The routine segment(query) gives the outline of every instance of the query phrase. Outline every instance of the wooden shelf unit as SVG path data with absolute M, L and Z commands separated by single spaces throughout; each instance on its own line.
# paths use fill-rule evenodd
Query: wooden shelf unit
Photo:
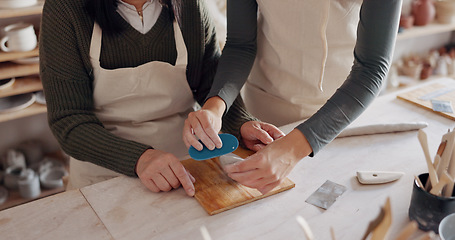
M 0 11 L 0 19 L 3 19 L 16 17 L 20 17 L 32 15 L 37 15 L 42 13 L 44 2 L 44 0 L 39 0 L 37 4 L 33 6 L 21 8 L 11 9 L 5 9 L 1 8 Z
M 0 204 L 0 211 L 9 208 L 22 204 L 39 199 L 45 197 L 55 194 L 60 193 L 65 191 L 65 187 L 58 187 L 60 188 L 50 189 L 41 189 L 41 193 L 37 198 L 29 199 L 22 198 L 18 190 L 12 191 L 8 191 L 8 199 L 2 204 Z
M 4 113 L 0 113 L 0 123 L 9 121 L 17 119 L 31 116 L 39 114 L 46 113 L 47 111 L 46 105 L 43 105 L 35 102 L 35 103 L 24 109 L 12 112 Z
M 67 180 L 67 176 L 63 178 L 64 186 L 52 189 L 41 188 L 41 194 L 37 198 L 31 199 L 26 199 L 21 197 L 18 190 L 11 190 L 7 189 L 8 191 L 8 197 L 6 201 L 0 205 L 0 211 L 9 208 L 22 204 L 55 194 L 63 192 L 66 190 Z M 66 154 L 61 151 L 55 151 L 57 152 L 44 153 L 45 157 L 49 157 L 57 160 L 62 162 L 64 167 L 65 167 L 66 171 L 69 171 L 68 158 Z
M 12 86 L 8 87 L 4 89 L 0 89 L 0 98 L 5 97 L 22 94 L 26 93 L 39 91 L 43 89 L 42 84 L 38 75 L 33 76 L 21 77 L 15 79 L 15 81 Z
M 38 47 L 34 50 L 25 52 L 0 52 L 0 79 L 4 79 L 15 78 L 15 83 L 11 86 L 0 90 L 0 98 L 38 91 L 43 89 L 39 76 L 39 63 L 26 64 L 22 64 L 11 62 L 12 61 L 34 57 L 38 57 L 39 53 Z M 46 106 L 36 103 L 22 110 L 5 113 L 0 113 L 0 123 L 34 115 L 44 113 L 47 111 Z M 8 10 L 16 13 L 35 9 L 38 7 L 30 7 L 32 8 L 27 8 L 15 10 Z M 0 16 L 2 16 L 4 9 L 0 9 Z M 42 4 L 39 11 L 40 14 L 42 8 Z
M 19 77 L 33 75 L 39 74 L 39 65 L 38 63 L 32 64 L 19 64 L 11 62 L 2 62 L 4 63 L 0 63 L 0 79 L 6 79 L 14 77 Z
M 35 50 L 24 52 L 0 52 L 0 62 L 5 62 L 10 61 L 27 58 L 33 57 L 37 57 L 39 55 L 39 51 L 38 48 L 34 49 Z
M 414 26 L 408 29 L 405 29 L 397 35 L 397 41 L 408 39 L 425 36 L 441 33 L 453 31 L 455 30 L 455 23 L 447 24 L 432 23 L 424 26 Z
M 39 91 L 43 89 L 41 81 L 39 77 L 39 63 L 24 64 L 14 63 L 13 61 L 27 58 L 38 57 L 39 53 L 38 47 L 34 50 L 26 52 L 0 52 L 0 79 L 16 78 L 13 85 L 0 90 L 0 98 Z M 10 191 L 7 201 L 0 205 L 0 210 L 2 210 L 22 204 L 65 191 L 65 186 L 53 189 L 48 189 L 42 188 L 40 196 L 33 199 L 25 199 L 21 197 L 18 190 Z M 0 123 L 31 116 L 46 113 L 47 109 L 46 106 L 35 102 L 34 104 L 24 109 L 12 112 L 4 113 L 0 113 Z M 44 0 L 38 0 L 38 4 L 34 6 L 14 9 L 0 9 L 0 20 L 10 18 L 23 17 L 33 15 L 41 15 L 43 8 Z M 56 159 L 63 159 L 60 155 Z

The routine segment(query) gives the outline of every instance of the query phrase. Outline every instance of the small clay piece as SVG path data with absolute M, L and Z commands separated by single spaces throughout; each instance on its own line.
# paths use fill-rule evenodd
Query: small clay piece
M 432 68 L 431 64 L 427 63 L 424 63 L 422 66 L 422 68 L 420 74 L 420 80 L 424 80 L 427 79 L 431 76 L 433 72 L 433 68 Z
M 399 26 L 406 29 L 411 28 L 414 24 L 414 16 L 410 15 L 404 16 L 406 15 L 401 15 L 400 20 Z

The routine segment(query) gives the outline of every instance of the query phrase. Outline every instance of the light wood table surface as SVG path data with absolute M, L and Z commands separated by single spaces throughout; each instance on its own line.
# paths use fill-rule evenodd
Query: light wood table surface
M 157 194 L 149 192 L 140 184 L 139 180 L 122 177 L 80 189 L 115 239 L 202 239 L 200 227 L 205 226 L 213 239 L 304 239 L 304 234 L 296 220 L 297 215 L 305 217 L 317 239 L 330 239 L 330 226 L 334 229 L 336 239 L 361 239 L 369 224 L 379 213 L 381 207 L 385 204 L 387 197 L 391 199 L 393 223 L 388 236 L 393 240 L 408 223 L 408 211 L 414 176 L 427 171 L 423 153 L 417 138 L 417 131 L 353 137 L 336 139 L 314 157 L 303 159 L 288 177 L 297 184 L 294 189 L 212 216 L 208 215 L 194 199 L 187 197 L 182 189 Z M 434 156 L 442 135 L 455 126 L 453 121 L 399 99 L 394 94 L 379 97 L 352 126 L 379 123 L 395 123 L 425 121 L 430 125 L 424 129 L 429 138 L 430 152 Z M 346 186 L 348 189 L 327 211 L 304 202 L 310 195 L 327 180 Z M 361 185 L 355 177 L 358 170 L 391 171 L 405 172 L 404 176 L 396 182 L 379 185 Z M 455 84 L 455 80 L 440 80 L 444 83 Z M 287 126 L 285 131 L 292 129 Z
M 382 134 L 335 139 L 313 158 L 307 157 L 300 161 L 288 177 L 295 183 L 295 188 L 215 215 L 209 216 L 194 198 L 187 197 L 182 188 L 165 193 L 152 193 L 143 186 L 137 178 L 119 177 L 84 188 L 80 190 L 113 239 L 203 239 L 199 228 L 205 226 L 213 240 L 230 239 L 305 239 L 303 231 L 296 221 L 296 216 L 300 215 L 307 221 L 316 239 L 331 239 L 330 228 L 332 226 L 337 239 L 361 239 L 369 224 L 379 213 L 387 198 L 391 199 L 392 225 L 389 231 L 389 239 L 394 239 L 409 222 L 408 211 L 414 176 L 427 172 L 425 159 L 417 137 L 417 131 Z M 379 97 L 351 126 L 359 126 L 368 124 L 412 122 L 425 121 L 430 125 L 423 130 L 427 133 L 430 152 L 433 157 L 443 134 L 455 126 L 455 122 L 432 112 L 396 98 L 396 93 Z M 348 190 L 326 211 L 304 201 L 327 180 L 346 186 Z M 362 185 L 355 179 L 358 170 L 379 171 L 400 171 L 406 173 L 400 180 L 391 183 L 379 185 Z M 45 212 L 48 219 L 61 218 L 69 222 L 77 222 L 77 214 L 75 219 L 69 217 L 75 208 L 61 210 L 41 203 L 42 209 L 23 206 L 20 211 L 15 207 L 7 213 L 30 211 L 30 214 L 17 217 L 17 221 L 30 223 L 29 219 L 41 212 Z M 99 221 L 85 220 L 79 223 L 58 225 L 61 229 L 65 228 L 77 235 L 97 230 L 103 234 Z M 13 227 L 12 223 L 7 223 L 8 229 L 3 223 L 9 214 L 0 211 L 0 233 Z M 437 82 L 455 85 L 455 80 L 443 79 Z M 103 239 L 91 234 L 89 239 Z M 282 130 L 289 131 L 293 127 L 286 126 Z M 67 195 L 58 194 L 63 199 Z M 60 198 L 55 196 L 54 201 Z
M 0 239 L 17 240 L 44 239 L 42 240 L 95 239 L 100 240 L 109 239 L 113 239 L 109 233 L 83 196 L 79 190 L 74 190 L 55 195 L 12 208 L 0 211 Z

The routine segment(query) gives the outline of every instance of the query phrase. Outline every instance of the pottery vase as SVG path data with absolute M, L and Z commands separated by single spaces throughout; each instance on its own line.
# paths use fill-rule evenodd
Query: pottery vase
M 435 19 L 435 9 L 434 5 L 433 0 L 416 0 L 413 2 L 412 9 L 412 14 L 414 17 L 414 25 L 417 26 L 422 26 L 426 25 Z
M 433 67 L 428 63 L 424 63 L 421 70 L 420 75 L 420 80 L 424 80 L 428 78 L 432 75 L 433 69 Z

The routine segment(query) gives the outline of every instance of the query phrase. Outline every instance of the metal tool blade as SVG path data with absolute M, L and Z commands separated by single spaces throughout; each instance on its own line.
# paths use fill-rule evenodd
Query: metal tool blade
M 324 184 L 315 191 L 306 201 L 306 202 L 326 210 L 335 202 L 338 197 L 344 193 L 347 189 L 345 186 L 327 180 Z

